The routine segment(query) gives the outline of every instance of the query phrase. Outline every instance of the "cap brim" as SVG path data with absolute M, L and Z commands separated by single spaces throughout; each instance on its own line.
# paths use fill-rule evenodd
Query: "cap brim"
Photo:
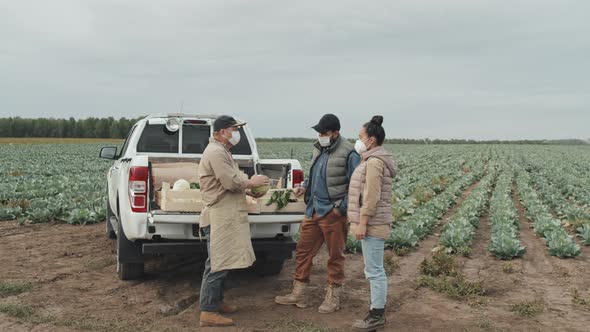
M 247 122 L 238 122 L 235 124 L 231 126 L 233 127 L 241 127 L 247 124 Z
M 316 126 L 310 127 L 315 130 L 319 133 L 321 134 L 326 132 L 326 130 L 324 130 L 324 128 L 319 124 L 314 125 Z

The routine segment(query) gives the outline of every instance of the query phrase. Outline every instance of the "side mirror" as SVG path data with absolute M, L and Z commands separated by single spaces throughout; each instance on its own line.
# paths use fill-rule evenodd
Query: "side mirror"
M 116 159 L 117 153 L 117 147 L 102 147 L 100 151 L 99 157 L 101 158 L 110 159 Z

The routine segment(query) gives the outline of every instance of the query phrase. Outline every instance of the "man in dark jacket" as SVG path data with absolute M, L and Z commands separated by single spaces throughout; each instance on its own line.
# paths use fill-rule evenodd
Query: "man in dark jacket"
M 340 135 L 340 123 L 338 118 L 331 114 L 326 114 L 320 120 L 318 124 L 313 127 L 318 133 L 318 140 L 314 145 L 311 170 L 302 187 L 295 189 L 295 194 L 299 196 L 303 195 L 307 204 L 306 215 L 300 230 L 300 237 L 296 250 L 296 268 L 294 276 L 294 284 L 292 292 L 285 296 L 276 296 L 275 303 L 286 305 L 295 305 L 300 308 L 307 307 L 305 292 L 309 279 L 314 258 L 325 241 L 329 252 L 328 266 L 328 286 L 324 302 L 319 308 L 319 313 L 331 313 L 340 309 L 340 297 L 341 289 L 344 279 L 344 252 L 348 230 L 347 222 L 348 190 L 351 177 L 354 170 L 360 162 L 360 157 L 355 151 L 353 145 Z

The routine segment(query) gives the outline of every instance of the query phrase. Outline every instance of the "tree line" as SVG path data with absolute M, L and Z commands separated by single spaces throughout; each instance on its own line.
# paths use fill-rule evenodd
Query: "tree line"
M 116 119 L 112 117 L 102 118 L 96 118 L 76 119 L 72 117 L 68 119 L 40 118 L 35 119 L 15 117 L 0 118 L 0 137 L 37 137 L 60 138 L 112 138 L 119 139 L 126 138 L 131 128 L 141 118 L 124 118 Z M 386 144 L 571 144 L 588 144 L 588 141 L 576 139 L 562 140 L 479 140 L 453 139 L 416 139 L 395 138 L 386 140 Z M 315 142 L 314 138 L 287 137 L 285 138 L 257 138 L 258 142 Z
M 128 119 L 124 117 L 119 119 L 114 119 L 113 117 L 103 118 L 96 118 L 76 119 L 72 117 L 68 119 L 40 118 L 33 119 L 16 117 L 0 118 L 0 137 L 37 137 L 60 138 L 125 138 L 133 125 L 137 122 L 138 118 L 134 119 Z

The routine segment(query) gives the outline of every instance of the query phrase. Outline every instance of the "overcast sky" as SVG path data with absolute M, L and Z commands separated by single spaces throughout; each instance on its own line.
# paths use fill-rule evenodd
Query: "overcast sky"
M 133 117 L 146 114 L 179 111 L 182 104 L 186 113 L 233 114 L 249 121 L 257 136 L 314 136 L 313 126 L 324 112 L 339 115 L 345 136 L 355 137 L 359 126 L 374 114 L 382 114 L 388 137 L 504 139 L 527 138 L 590 138 L 590 1 L 544 0 L 518 1 L 435 0 L 383 1 L 249 1 L 93 0 L 52 1 L 0 0 L 0 117 Z

